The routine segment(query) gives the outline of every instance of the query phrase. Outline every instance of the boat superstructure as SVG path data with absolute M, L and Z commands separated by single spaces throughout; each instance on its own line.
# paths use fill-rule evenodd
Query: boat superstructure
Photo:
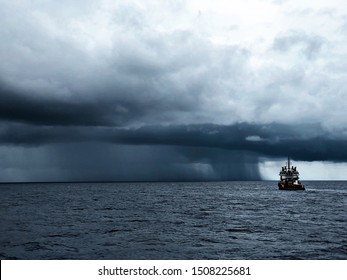
M 279 174 L 280 178 L 280 181 L 278 182 L 278 186 L 280 190 L 305 190 L 305 188 L 303 184 L 299 181 L 299 173 L 296 167 L 295 166 L 291 166 L 290 162 L 290 158 L 288 156 L 288 161 L 286 166 L 283 166 Z

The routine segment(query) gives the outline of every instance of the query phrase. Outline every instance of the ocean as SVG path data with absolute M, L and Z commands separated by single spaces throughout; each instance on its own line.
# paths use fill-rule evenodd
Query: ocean
M 152 259 L 224 259 L 256 260 L 261 259 L 347 259 L 347 181 L 313 181 L 305 182 L 306 191 L 279 191 L 275 181 L 243 182 L 121 183 L 56 183 L 0 184 L 0 259 L 7 259 Z

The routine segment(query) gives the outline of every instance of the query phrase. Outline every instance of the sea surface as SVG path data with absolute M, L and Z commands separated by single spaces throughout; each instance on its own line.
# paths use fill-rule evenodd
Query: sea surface
M 347 259 L 347 182 L 339 181 L 319 181 L 305 182 L 306 191 L 279 191 L 276 182 L 268 181 L 253 182 L 136 183 L 68 183 L 0 184 L 0 259 L 213 259 Z

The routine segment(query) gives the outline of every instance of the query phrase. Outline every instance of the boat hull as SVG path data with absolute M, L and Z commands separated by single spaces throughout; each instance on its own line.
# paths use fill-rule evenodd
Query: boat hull
M 278 184 L 279 190 L 296 190 L 294 191 L 299 190 L 305 190 L 305 188 L 303 184 L 299 183 L 300 184 L 296 183 L 296 184 L 289 182 L 284 182 L 280 181 Z

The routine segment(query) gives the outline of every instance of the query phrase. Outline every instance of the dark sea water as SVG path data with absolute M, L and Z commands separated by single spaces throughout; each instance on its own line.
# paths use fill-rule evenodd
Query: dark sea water
M 6 259 L 347 259 L 347 182 L 306 182 L 306 191 L 278 191 L 276 182 L 263 182 L 212 182 L 190 183 L 98 183 L 4 184 L 0 185 L 0 259 Z

